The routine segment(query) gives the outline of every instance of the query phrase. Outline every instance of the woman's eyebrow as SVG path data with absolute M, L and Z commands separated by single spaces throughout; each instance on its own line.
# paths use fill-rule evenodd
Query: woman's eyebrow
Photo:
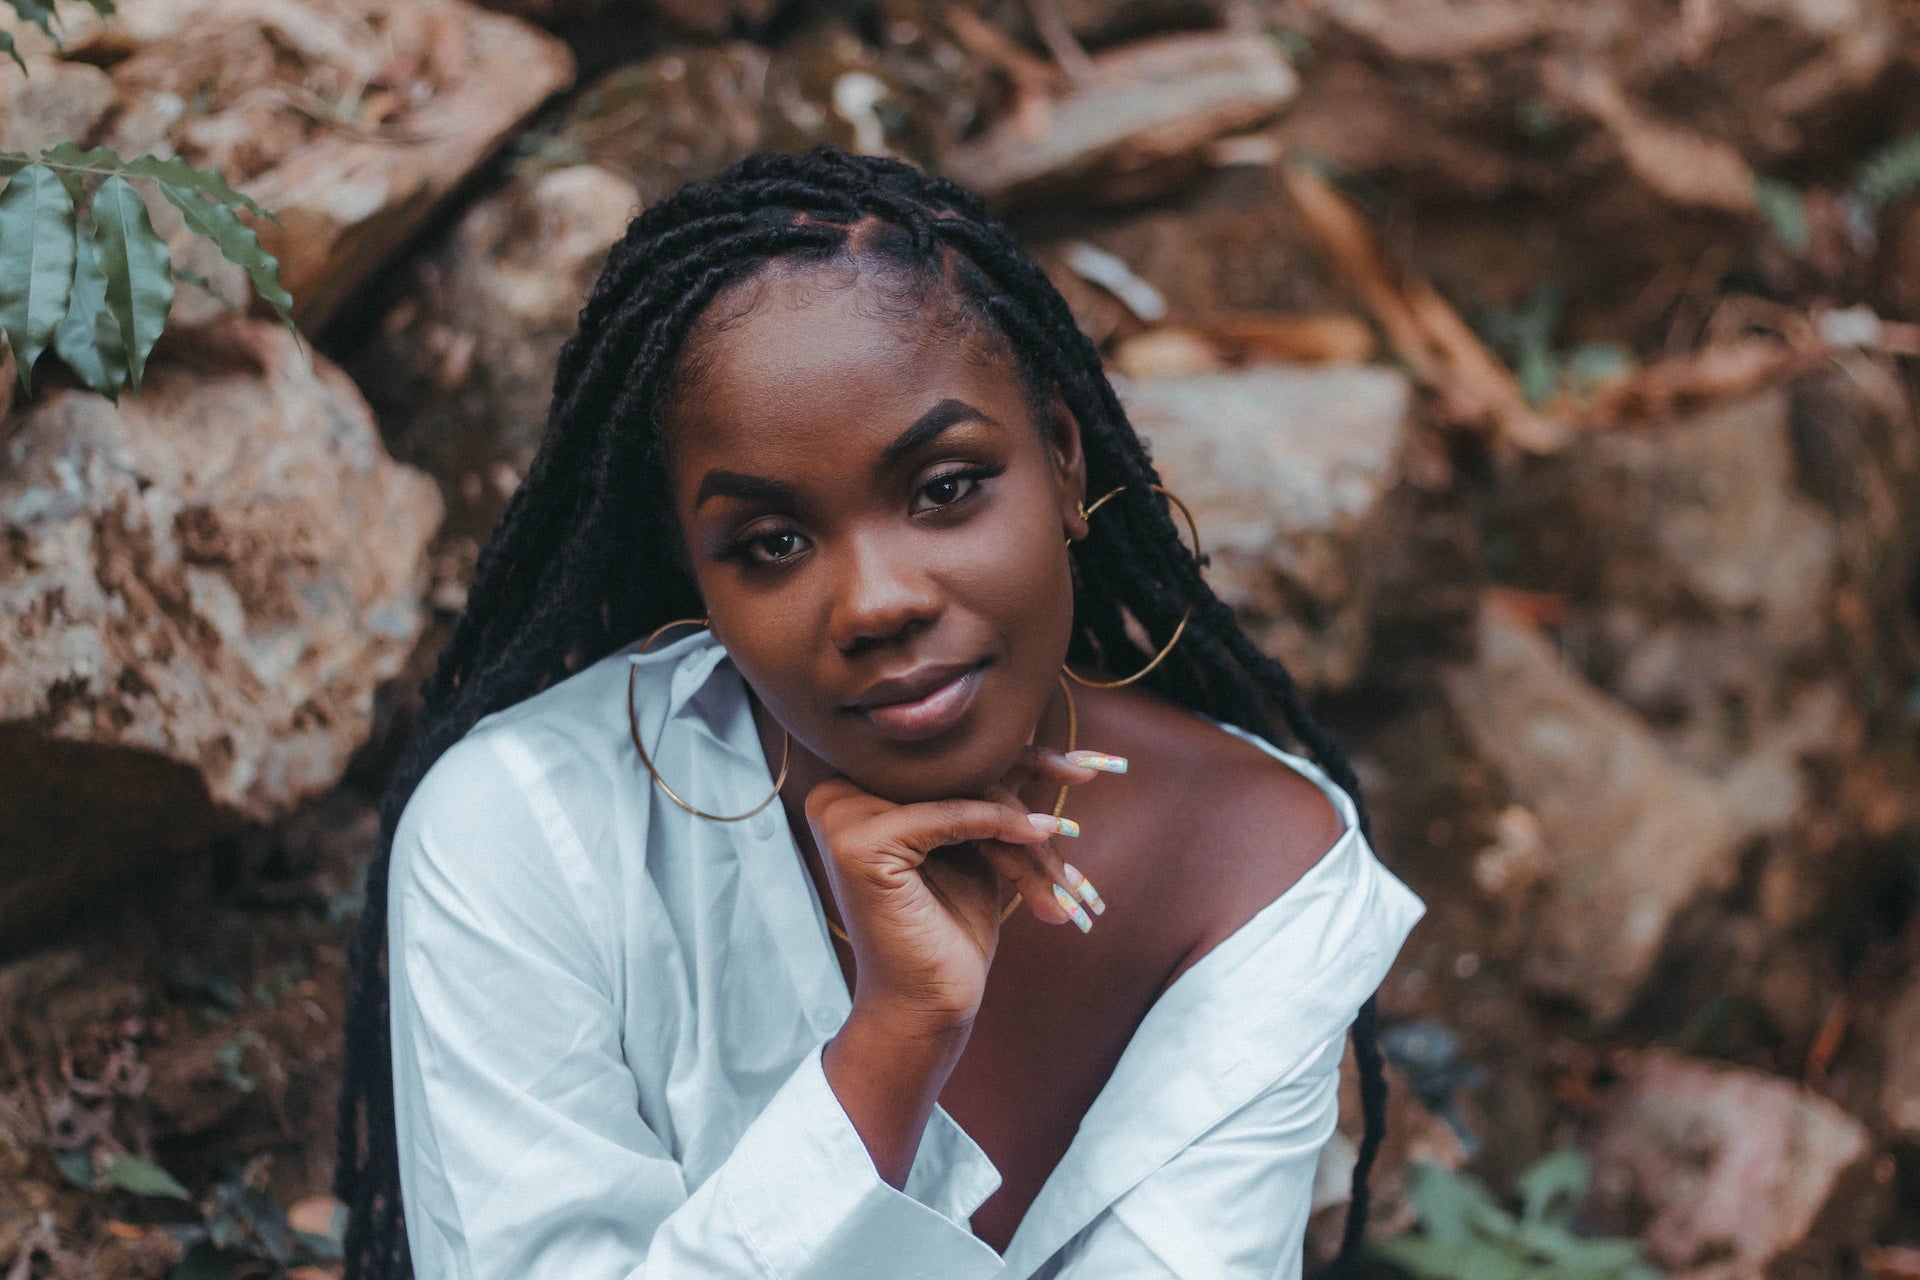
M 726 496 L 773 506 L 796 504 L 797 492 L 792 486 L 777 480 L 721 469 L 714 469 L 706 473 L 697 492 L 694 505 L 696 511 L 709 497 Z
M 889 469 L 920 447 L 959 422 L 976 419 L 998 427 L 997 421 L 983 411 L 963 401 L 946 397 L 924 413 L 884 449 L 878 469 Z

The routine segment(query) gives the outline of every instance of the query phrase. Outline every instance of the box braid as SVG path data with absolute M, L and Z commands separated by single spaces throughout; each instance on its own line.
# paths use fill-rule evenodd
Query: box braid
M 1073 550 L 1076 608 L 1072 660 L 1116 671 L 1136 669 L 1149 655 L 1129 629 L 1162 641 L 1191 607 L 1186 636 L 1146 682 L 1166 697 L 1272 740 L 1269 704 L 1333 780 L 1354 798 L 1363 835 L 1369 828 L 1352 765 L 1307 711 L 1287 670 L 1257 647 L 1201 577 L 1202 564 L 1182 545 L 1165 502 L 1147 488 L 1159 478 L 1103 372 L 1099 355 L 1041 269 L 970 192 L 897 162 L 823 147 L 801 154 L 755 156 L 645 209 L 613 247 L 558 359 L 545 441 L 475 567 L 466 607 L 422 692 L 422 706 L 382 807 L 380 850 L 368 870 L 365 906 L 353 941 L 335 1192 L 350 1210 L 344 1280 L 411 1280 L 398 1177 L 385 951 L 389 849 L 403 807 L 432 764 L 482 717 L 519 701 L 666 622 L 702 610 L 679 549 L 662 462 L 662 412 L 689 371 L 681 352 L 690 330 L 718 293 L 777 259 L 873 258 L 929 288 L 944 287 L 967 320 L 1015 356 L 1032 403 L 1049 405 L 1056 391 L 1081 426 L 1091 493 L 1127 485 Z M 1386 1092 L 1371 995 L 1352 1026 L 1365 1123 L 1336 1273 L 1352 1274 L 1369 1210 L 1369 1174 L 1383 1137 Z M 615 567 L 654 565 L 651 578 Z

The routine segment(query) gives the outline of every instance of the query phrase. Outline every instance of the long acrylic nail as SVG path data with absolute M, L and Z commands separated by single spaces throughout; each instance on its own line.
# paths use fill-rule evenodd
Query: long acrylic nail
M 1074 922 L 1083 933 L 1090 931 L 1092 924 L 1091 918 L 1079 904 L 1063 887 L 1056 883 L 1051 886 L 1056 900 L 1064 910 L 1069 912 Z
M 1128 771 L 1128 758 L 1101 752 L 1088 750 L 1077 750 L 1067 753 L 1066 758 L 1073 763 L 1109 773 L 1123 774 Z
M 1029 823 L 1039 830 L 1068 837 L 1078 837 L 1081 832 L 1079 825 L 1072 820 L 1043 813 L 1029 813 L 1028 817 Z
M 1090 881 L 1070 863 L 1062 863 L 1062 869 L 1077 894 L 1092 910 L 1095 915 L 1104 913 L 1106 906 L 1101 896 Z

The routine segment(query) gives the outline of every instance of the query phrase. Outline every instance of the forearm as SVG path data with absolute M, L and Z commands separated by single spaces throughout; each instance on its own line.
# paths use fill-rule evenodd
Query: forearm
M 857 1008 L 823 1050 L 822 1067 L 829 1084 L 864 1143 L 882 1179 L 895 1188 L 903 1188 L 937 1098 L 966 1045 L 972 1026 L 928 1028 L 864 1015 Z

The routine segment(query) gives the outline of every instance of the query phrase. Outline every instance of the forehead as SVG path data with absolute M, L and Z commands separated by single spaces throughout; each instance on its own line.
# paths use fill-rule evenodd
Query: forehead
M 936 287 L 924 296 L 866 265 L 842 259 L 820 264 L 776 265 L 719 296 L 689 334 L 683 388 L 665 418 L 678 474 L 707 464 L 772 474 L 825 447 L 844 454 L 880 448 L 932 404 L 951 395 L 975 405 L 1009 426 L 1024 419 L 1021 385 L 1011 360 L 993 352 L 955 300 Z

